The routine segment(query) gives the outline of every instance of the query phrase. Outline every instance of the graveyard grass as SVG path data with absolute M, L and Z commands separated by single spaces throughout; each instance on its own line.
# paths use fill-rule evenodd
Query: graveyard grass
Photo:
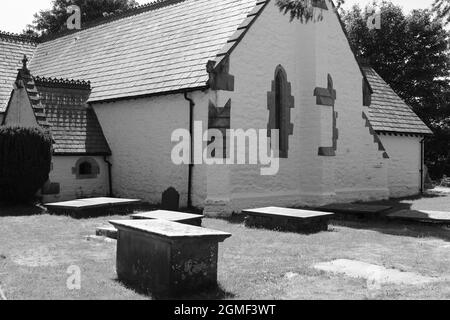
M 283 233 L 245 228 L 241 220 L 232 221 L 204 219 L 204 227 L 230 232 L 234 236 L 220 245 L 219 268 L 220 290 L 184 298 L 203 299 L 450 299 L 450 231 L 443 228 L 380 222 L 333 222 L 330 231 L 308 236 L 290 233 Z M 11 208 L 8 217 L 0 217 L 0 286 L 7 299 L 151 299 L 125 287 L 117 280 L 115 270 L 115 242 L 88 240 L 88 236 L 93 235 L 96 227 L 115 217 L 106 217 L 82 220 L 46 215 L 18 216 L 33 208 Z M 361 261 L 428 276 L 441 278 L 438 282 L 420 286 L 384 285 L 376 289 L 369 289 L 366 280 L 331 274 L 316 270 L 312 267 L 318 263 L 331 261 L 336 259 L 347 259 Z M 415 209 L 443 210 L 450 207 L 450 194 L 446 196 L 407 200 L 401 203 Z M 68 277 L 67 270 L 72 264 L 81 268 L 81 290 L 68 290 L 66 284 Z

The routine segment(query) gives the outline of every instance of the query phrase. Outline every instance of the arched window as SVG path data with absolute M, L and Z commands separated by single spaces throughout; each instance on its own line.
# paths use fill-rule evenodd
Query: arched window
M 275 71 L 274 79 L 272 82 L 272 91 L 268 93 L 268 98 L 269 120 L 268 130 L 269 138 L 271 134 L 270 130 L 279 130 L 279 139 L 278 143 L 279 147 L 279 154 L 280 158 L 288 158 L 289 140 L 289 136 L 293 134 L 293 126 L 291 123 L 291 109 L 294 108 L 294 98 L 291 94 L 291 85 L 287 80 L 287 74 L 283 67 L 280 64 Z
M 97 162 L 94 158 L 88 157 L 83 157 L 85 158 L 80 158 L 77 162 L 75 166 L 72 170 L 74 175 L 75 174 L 77 179 L 93 179 L 97 178 L 100 173 L 100 168 Z

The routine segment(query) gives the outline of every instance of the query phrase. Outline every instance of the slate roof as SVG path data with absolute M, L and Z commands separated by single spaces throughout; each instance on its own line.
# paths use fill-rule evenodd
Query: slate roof
M 98 102 L 172 92 L 205 88 L 209 77 L 206 68 L 208 61 L 213 60 L 218 64 L 231 52 L 262 10 L 268 1 L 260 0 L 162 0 L 133 9 L 123 15 L 112 17 L 111 21 L 100 22 L 80 31 L 74 32 L 40 43 L 37 48 L 34 41 L 23 37 L 0 34 L 0 113 L 8 100 L 16 72 L 24 53 L 33 58 L 29 67 L 33 73 L 45 77 L 52 77 L 68 79 L 86 79 L 91 81 L 91 94 L 81 95 L 89 102 Z M 381 78 L 373 69 L 366 67 L 362 70 L 373 92 L 369 118 L 375 130 L 389 132 L 431 134 L 430 130 Z M 86 121 L 94 116 L 77 104 L 72 115 L 64 120 L 78 119 L 77 112 L 84 112 Z M 53 119 L 55 127 L 61 128 L 61 122 Z M 74 150 L 86 150 L 92 148 L 85 146 L 79 148 L 75 146 Z M 71 152 L 65 147 L 61 147 L 62 152 Z M 62 130 L 69 137 L 71 130 Z M 61 106 L 60 114 L 65 107 L 68 113 L 67 106 Z M 50 104 L 48 110 L 54 110 L 54 106 Z M 101 131 L 100 126 L 91 132 Z M 109 148 L 102 146 L 102 152 Z
M 49 77 L 90 80 L 92 84 L 92 93 L 88 102 L 94 102 L 163 93 L 186 89 L 205 88 L 208 80 L 206 68 L 208 60 L 213 60 L 255 6 L 257 2 L 267 2 L 254 0 L 165 0 L 148 6 L 134 15 L 89 28 L 52 40 L 40 44 L 30 65 L 31 73 Z
M 369 119 L 375 131 L 380 132 L 387 132 L 411 134 L 420 134 L 427 135 L 433 133 L 418 116 L 414 112 L 394 91 L 381 77 L 373 68 L 365 66 L 364 65 L 363 70 L 373 90 L 372 101 L 369 111 Z
M 17 75 L 17 71 L 20 67 L 23 56 L 25 53 L 28 57 L 32 57 L 37 45 L 35 40 L 31 38 L 16 35 L 2 32 L 0 30 L 0 113 L 5 111 L 13 86 L 15 80 Z
M 106 140 L 94 110 L 86 103 L 90 94 L 90 86 L 88 82 L 70 80 L 72 81 L 34 77 L 34 81 L 39 95 L 40 101 L 45 110 L 46 120 L 50 126 L 50 130 L 54 141 L 53 147 L 55 155 L 110 155 L 111 151 Z

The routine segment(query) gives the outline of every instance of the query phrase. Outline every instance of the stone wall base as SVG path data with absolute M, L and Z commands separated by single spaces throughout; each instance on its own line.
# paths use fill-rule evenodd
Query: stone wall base
M 205 201 L 204 212 L 204 216 L 215 218 L 223 218 L 230 217 L 234 214 L 240 214 L 243 210 L 264 207 L 272 206 L 296 208 L 313 208 L 335 203 L 342 203 L 361 202 L 384 200 L 389 199 L 391 195 L 388 189 L 380 188 L 382 189 L 341 189 L 334 193 L 306 193 L 300 192 L 259 194 L 237 195 L 232 195 L 231 199 L 219 199 L 215 200 L 211 199 Z

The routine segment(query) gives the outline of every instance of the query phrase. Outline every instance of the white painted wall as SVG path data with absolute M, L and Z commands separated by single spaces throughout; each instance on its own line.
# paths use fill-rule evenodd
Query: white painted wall
M 193 205 L 205 209 L 207 213 L 216 214 L 238 212 L 247 207 L 270 205 L 290 206 L 305 205 L 317 205 L 333 202 L 382 199 L 389 197 L 389 192 L 398 193 L 395 188 L 388 188 L 388 160 L 384 159 L 366 125 L 361 113 L 368 113 L 368 108 L 363 106 L 362 87 L 362 75 L 336 16 L 330 11 L 323 11 L 324 18 L 321 22 L 302 24 L 298 21 L 290 22 L 289 17 L 281 14 L 272 1 L 231 55 L 230 74 L 235 75 L 235 92 L 197 92 L 189 94 L 196 103 L 194 115 L 195 120 L 201 120 L 206 130 L 208 122 L 208 104 L 210 100 L 220 107 L 224 106 L 228 99 L 232 99 L 231 124 L 234 129 L 266 129 L 269 116 L 267 108 L 267 93 L 270 89 L 276 67 L 279 63 L 286 69 L 295 99 L 295 107 L 291 115 L 294 126 L 294 135 L 290 137 L 289 159 L 281 159 L 281 167 L 278 175 L 270 177 L 260 175 L 260 166 L 239 165 L 216 167 L 198 165 L 194 166 L 193 185 Z M 187 205 L 188 175 L 188 165 L 177 166 L 172 163 L 170 155 L 174 144 L 169 141 L 174 130 L 189 127 L 189 103 L 181 94 L 94 104 L 95 110 L 112 151 L 114 193 L 118 196 L 137 198 L 156 204 L 160 203 L 162 192 L 173 186 L 181 195 L 181 206 Z M 315 87 L 326 87 L 328 73 L 332 75 L 337 93 L 336 110 L 339 114 L 337 126 L 339 130 L 337 157 L 318 157 L 318 147 L 331 145 L 331 108 L 316 105 L 313 93 Z M 399 186 L 404 180 L 397 178 Z
M 416 137 L 381 135 L 380 137 L 390 157 L 388 176 L 390 196 L 394 198 L 416 195 L 420 192 L 420 181 L 421 147 L 420 142 L 422 138 Z
M 189 129 L 189 102 L 185 100 L 183 94 L 178 94 L 133 100 L 129 100 L 93 105 L 107 140 L 112 150 L 113 176 L 113 187 L 115 196 L 138 198 L 151 203 L 157 204 L 161 202 L 162 193 L 170 187 L 174 187 L 180 194 L 182 207 L 187 205 L 188 178 L 188 165 L 177 166 L 173 163 L 171 157 L 172 148 L 171 137 L 174 131 L 181 128 Z M 206 191 L 206 178 L 203 166 L 199 166 L 194 169 L 194 178 L 193 197 L 194 205 L 202 207 Z M 191 93 L 196 103 L 195 110 L 195 118 L 202 119 L 207 127 L 208 110 L 207 95 L 201 92 Z
M 282 15 L 272 0 L 230 57 L 230 73 L 235 76 L 235 93 L 220 92 L 222 101 L 232 98 L 232 128 L 267 128 L 269 113 L 267 109 L 267 93 L 270 89 L 276 67 L 279 63 L 285 68 L 295 99 L 295 107 L 290 115 L 294 124 L 294 135 L 290 137 L 289 159 L 282 159 L 280 173 L 272 177 L 264 177 L 260 175 L 258 166 L 233 166 L 230 171 L 231 179 L 230 188 L 231 206 L 235 212 L 247 206 L 278 205 L 290 206 L 301 205 L 317 205 L 335 201 L 346 201 L 388 198 L 387 179 L 387 166 L 362 117 L 362 111 L 369 113 L 362 101 L 362 75 L 352 53 L 336 16 L 330 11 L 323 11 L 324 19 L 320 22 L 303 24 L 298 21 L 289 22 L 289 16 Z M 327 87 L 327 73 L 332 75 L 337 93 L 336 110 L 339 114 L 338 122 L 339 136 L 337 156 L 332 158 L 318 157 L 318 147 L 331 145 L 331 108 L 317 105 L 313 92 L 315 87 Z
M 75 174 L 72 173 L 72 169 L 76 166 L 77 161 L 82 157 L 80 156 L 53 156 L 52 161 L 52 170 L 50 173 L 50 181 L 53 183 L 60 183 L 61 189 L 61 193 L 58 195 L 48 195 L 44 196 L 44 202 L 46 203 L 71 200 L 79 198 L 99 197 L 108 195 L 109 190 L 108 183 L 108 169 L 102 157 L 92 157 L 98 164 L 100 169 L 100 173 L 97 178 L 91 179 L 77 179 Z

